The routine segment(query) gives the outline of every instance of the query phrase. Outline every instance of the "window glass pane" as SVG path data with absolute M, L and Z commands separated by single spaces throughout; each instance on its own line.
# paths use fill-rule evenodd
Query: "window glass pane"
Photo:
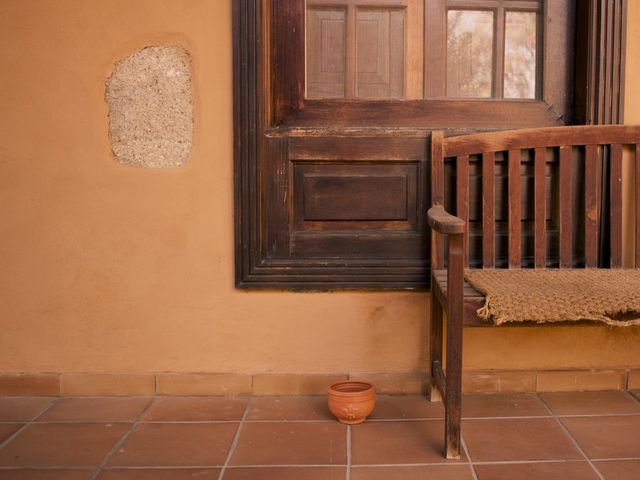
M 346 41 L 346 10 L 342 8 L 315 8 L 308 8 L 307 15 L 306 40 L 307 44 L 307 98 L 345 98 Z
M 365 9 L 358 8 L 356 19 L 356 98 L 402 98 L 404 85 L 404 46 L 405 34 L 404 22 L 405 10 L 387 8 Z
M 306 0 L 305 46 L 306 76 L 306 97 L 313 99 L 341 98 L 350 99 L 418 99 L 423 97 L 424 43 L 424 0 Z
M 450 10 L 447 13 L 447 65 L 446 96 L 451 97 L 492 97 L 492 88 L 494 14 L 490 11 Z
M 536 97 L 536 12 L 507 12 L 505 21 L 504 98 L 514 98 L 531 99 Z

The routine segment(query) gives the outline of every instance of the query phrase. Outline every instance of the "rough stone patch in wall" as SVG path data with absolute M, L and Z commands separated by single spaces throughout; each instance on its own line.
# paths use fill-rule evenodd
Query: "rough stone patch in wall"
M 191 58 L 187 51 L 177 46 L 151 46 L 131 54 L 118 62 L 106 84 L 106 99 L 109 111 L 109 133 L 116 160 L 126 165 L 150 168 L 179 167 L 186 161 L 192 146 L 193 130 L 193 114 Z

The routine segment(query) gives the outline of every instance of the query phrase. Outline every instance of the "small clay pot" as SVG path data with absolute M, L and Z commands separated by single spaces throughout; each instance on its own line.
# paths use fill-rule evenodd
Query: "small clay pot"
M 363 381 L 343 381 L 330 386 L 327 393 L 329 409 L 337 418 L 341 423 L 348 424 L 357 424 L 362 423 L 373 410 L 375 405 L 375 388 L 373 384 Z

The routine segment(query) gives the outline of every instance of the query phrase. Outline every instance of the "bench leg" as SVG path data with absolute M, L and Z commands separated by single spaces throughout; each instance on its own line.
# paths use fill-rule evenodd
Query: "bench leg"
M 446 457 L 450 459 L 460 459 L 461 439 L 461 402 L 462 380 L 463 302 L 463 235 L 451 235 L 449 245 L 448 273 L 447 312 L 446 374 L 445 401 L 445 447 Z
M 432 286 L 431 301 L 430 336 L 430 363 L 430 382 L 428 394 L 430 402 L 437 402 L 442 401 L 442 396 L 436 384 L 434 370 L 434 363 L 438 361 L 441 366 L 442 364 L 443 326 L 443 309 L 435 294 Z M 434 281 L 432 278 L 432 285 L 434 285 Z
M 459 459 L 461 447 L 461 401 L 462 359 L 461 352 L 462 332 L 461 328 L 457 329 L 448 322 L 447 329 L 447 345 L 445 407 L 445 446 L 446 458 L 451 459 Z

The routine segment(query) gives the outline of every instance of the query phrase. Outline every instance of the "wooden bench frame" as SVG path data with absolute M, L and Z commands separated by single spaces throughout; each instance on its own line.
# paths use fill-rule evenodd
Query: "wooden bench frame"
M 584 266 L 598 268 L 599 225 L 598 220 L 598 197 L 600 188 L 596 174 L 599 158 L 609 167 L 609 212 L 610 268 L 622 268 L 622 161 L 624 145 L 632 145 L 635 150 L 635 236 L 640 240 L 640 126 L 572 126 L 496 132 L 458 136 L 445 138 L 442 132 L 433 132 L 431 139 L 431 178 L 432 206 L 428 213 L 428 223 L 431 229 L 431 320 L 430 353 L 431 381 L 429 395 L 431 401 L 445 400 L 445 453 L 447 458 L 460 458 L 461 393 L 462 389 L 462 334 L 464 325 L 481 325 L 474 312 L 484 301 L 482 296 L 464 283 L 464 269 L 469 263 L 469 170 L 470 156 L 480 156 L 482 167 L 482 268 L 496 268 L 495 160 L 497 152 L 504 152 L 508 173 L 508 268 L 522 268 L 521 249 L 521 168 L 523 151 L 532 152 L 534 164 L 534 268 L 547 268 L 547 242 L 546 167 L 549 149 L 557 149 L 559 185 L 572 180 L 573 148 L 580 148 L 584 163 Z M 560 188 L 559 193 L 558 219 L 559 231 L 559 268 L 573 268 L 572 233 L 572 189 Z M 445 158 L 455 161 L 455 191 L 456 217 L 445 211 Z M 443 367 L 443 312 L 447 313 L 446 346 L 446 375 Z M 635 241 L 635 267 L 640 267 L 640 241 Z M 445 239 L 449 248 L 445 252 Z

